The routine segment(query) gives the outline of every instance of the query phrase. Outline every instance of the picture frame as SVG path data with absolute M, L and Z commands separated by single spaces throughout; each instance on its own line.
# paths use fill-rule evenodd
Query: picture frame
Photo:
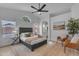
M 58 22 L 53 22 L 53 30 L 64 30 L 65 28 L 65 21 L 56 21 Z

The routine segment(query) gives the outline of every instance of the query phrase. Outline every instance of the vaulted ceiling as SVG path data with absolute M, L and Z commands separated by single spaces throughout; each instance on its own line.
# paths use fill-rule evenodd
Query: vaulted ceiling
M 45 3 L 47 6 L 43 9 L 49 10 L 49 12 L 47 13 L 54 15 L 65 12 L 70 11 L 73 4 L 74 3 Z M 38 8 L 38 3 L 0 3 L 0 7 L 2 7 L 6 8 L 19 10 L 32 12 L 35 11 L 35 10 L 30 7 L 32 5 Z M 43 4 L 44 3 L 40 4 L 43 5 Z M 44 14 L 46 14 L 45 12 Z

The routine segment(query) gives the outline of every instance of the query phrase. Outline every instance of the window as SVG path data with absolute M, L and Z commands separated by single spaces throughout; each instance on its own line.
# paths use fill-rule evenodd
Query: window
M 12 21 L 3 20 L 1 21 L 2 27 L 2 29 L 3 33 L 2 31 L 3 35 L 2 36 L 6 38 L 10 38 L 15 36 L 15 33 L 16 29 L 15 31 L 16 26 L 16 22 Z

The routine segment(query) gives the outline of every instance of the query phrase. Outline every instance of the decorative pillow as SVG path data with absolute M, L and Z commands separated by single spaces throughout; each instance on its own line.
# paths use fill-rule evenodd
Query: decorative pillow
M 31 35 L 31 33 L 29 32 L 25 33 L 21 33 L 20 37 L 30 37 Z
M 31 33 L 29 32 L 27 33 L 25 33 L 25 37 L 30 37 L 31 35 Z
M 75 34 L 71 41 L 71 43 L 77 43 L 77 42 L 79 39 L 79 35 Z
M 24 37 L 24 33 L 21 33 L 20 35 L 20 39 L 22 37 Z
M 43 36 L 39 35 L 38 35 L 39 38 Z

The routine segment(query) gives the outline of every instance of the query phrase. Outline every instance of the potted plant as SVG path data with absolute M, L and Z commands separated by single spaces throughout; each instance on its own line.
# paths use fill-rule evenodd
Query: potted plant
M 76 35 L 79 31 L 79 19 L 71 18 L 70 19 L 68 22 L 67 27 L 68 33 L 72 35 L 73 37 L 75 33 Z

